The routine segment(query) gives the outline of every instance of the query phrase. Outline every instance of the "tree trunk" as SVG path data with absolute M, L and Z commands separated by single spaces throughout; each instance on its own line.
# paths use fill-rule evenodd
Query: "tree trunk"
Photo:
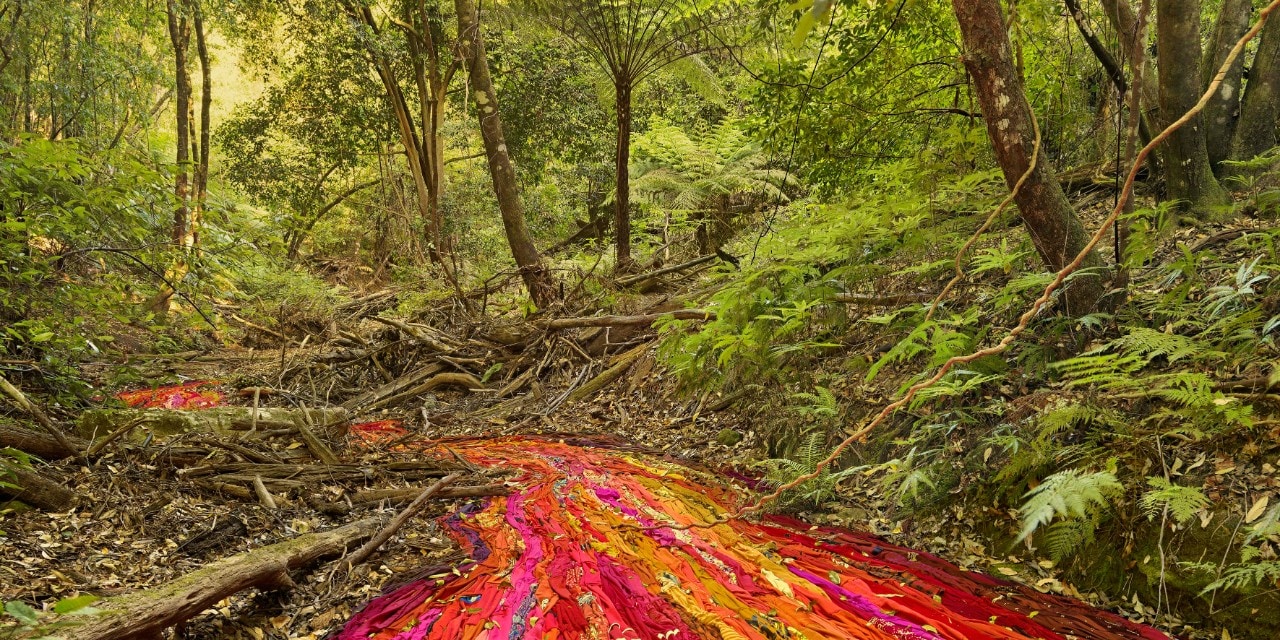
M 1229 158 L 1238 109 L 1240 104 L 1244 65 L 1244 56 L 1239 56 L 1229 70 L 1220 87 L 1203 112 L 1206 144 L 1211 166 L 1215 173 L 1220 173 L 1220 162 Z M 1251 0 L 1224 0 L 1214 32 L 1204 56 L 1200 92 L 1204 91 L 1236 43 L 1250 27 Z
M 1232 160 L 1248 160 L 1277 145 L 1277 121 L 1280 116 L 1280 20 L 1273 14 L 1259 35 L 1261 39 L 1250 71 L 1249 78 L 1241 104 L 1232 147 Z
M 1200 0 L 1157 0 L 1157 43 L 1160 105 L 1163 123 L 1173 122 L 1195 106 L 1205 85 L 1201 77 Z M 1209 216 L 1212 208 L 1229 203 L 1229 197 L 1213 174 L 1208 153 L 1203 114 L 1198 114 L 1170 136 L 1166 145 L 1166 174 L 1169 198 L 1184 203 L 1184 208 L 1193 210 L 1203 216 Z
M 1136 49 L 1145 49 L 1147 38 L 1138 34 L 1138 19 L 1129 0 L 1100 0 L 1109 21 L 1117 32 L 1122 54 L 1127 61 L 1142 60 L 1143 76 L 1149 80 L 1141 87 L 1143 108 L 1150 116 L 1158 108 L 1159 102 L 1158 89 L 1152 80 L 1156 77 L 1155 68 L 1151 60 L 1144 55 L 1140 55 Z
M 176 246 L 182 246 L 186 237 L 189 212 L 190 124 L 191 95 L 192 91 L 191 79 L 187 64 L 187 55 L 190 36 L 190 25 L 177 0 L 167 0 L 168 29 L 175 56 L 176 100 L 176 153 L 175 194 L 177 203 L 171 237 Z
M 459 47 L 466 64 L 496 197 L 498 201 L 505 233 L 513 255 L 530 296 L 537 306 L 544 307 L 551 303 L 556 297 L 551 273 L 543 264 L 526 225 L 523 206 L 505 141 L 497 98 L 491 79 L 477 12 L 471 0 L 454 0 L 459 23 Z
M 206 39 L 202 10 L 197 0 L 194 4 L 194 24 L 197 52 L 201 67 L 202 87 L 199 128 L 199 153 L 197 157 L 194 178 L 194 206 L 188 223 L 187 239 L 189 246 L 199 246 L 199 235 L 207 198 L 207 190 L 210 156 L 210 117 L 212 94 L 212 86 L 210 60 Z
M 630 80 L 621 77 L 615 85 L 617 134 L 616 142 L 615 217 L 616 258 L 618 270 L 625 271 L 631 267 L 629 188 L 629 150 L 631 126 L 631 109 L 632 87 Z
M 959 23 L 965 51 L 964 63 L 973 79 L 996 158 L 1010 188 L 1027 172 L 1033 150 L 1032 113 L 1012 58 L 1012 50 L 998 0 L 951 0 Z M 1043 153 L 1041 153 L 1035 167 L 1019 191 L 1015 200 L 1038 253 L 1049 267 L 1058 271 L 1075 258 L 1088 242 L 1085 230 L 1069 203 Z M 1076 277 L 1063 293 L 1068 314 L 1086 315 L 1095 308 L 1104 286 L 1100 275 L 1090 274 Z M 1103 263 L 1095 252 L 1088 256 L 1082 266 L 1086 269 L 1101 267 Z

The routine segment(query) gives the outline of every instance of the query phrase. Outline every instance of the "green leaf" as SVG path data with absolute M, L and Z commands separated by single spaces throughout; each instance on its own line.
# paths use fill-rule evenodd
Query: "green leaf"
M 28 605 L 20 601 L 9 601 L 5 603 L 5 611 L 24 625 L 34 625 L 39 622 L 37 611 Z
M 67 614 L 79 611 L 87 607 L 100 599 L 96 596 L 89 593 L 74 597 L 60 600 L 53 606 L 53 611 L 58 614 Z

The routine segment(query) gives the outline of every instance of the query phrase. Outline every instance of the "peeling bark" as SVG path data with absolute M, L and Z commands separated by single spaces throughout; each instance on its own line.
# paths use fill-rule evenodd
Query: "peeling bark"
M 1010 188 L 1027 172 L 1033 151 L 1032 114 L 1021 79 L 1015 67 L 999 0 L 952 0 L 964 43 L 964 62 L 974 83 L 997 161 Z M 1051 269 L 1060 270 L 1085 248 L 1088 238 L 1079 219 L 1070 205 L 1049 163 L 1042 154 L 1014 199 L 1040 256 Z M 1068 313 L 1075 315 L 1087 314 L 1095 308 L 1103 288 L 1103 278 L 1095 274 L 1076 277 L 1062 294 Z M 1095 251 L 1086 258 L 1083 268 L 1097 268 L 1104 264 Z

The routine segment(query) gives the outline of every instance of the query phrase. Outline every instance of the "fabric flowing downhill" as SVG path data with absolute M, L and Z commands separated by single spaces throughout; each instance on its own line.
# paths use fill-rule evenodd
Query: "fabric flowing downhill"
M 472 501 L 442 521 L 470 558 L 458 567 L 436 567 L 372 600 L 331 638 L 336 640 L 573 639 L 643 640 L 848 638 L 853 639 L 1166 639 L 1165 634 L 1075 601 L 962 569 L 933 556 L 889 544 L 871 535 L 833 527 L 815 527 L 781 515 L 682 531 L 650 526 L 707 521 L 735 505 L 741 494 L 710 474 L 622 445 L 568 438 L 509 437 L 492 439 L 461 439 L 422 445 L 424 455 L 452 456 L 443 447 L 477 464 L 517 469 L 511 495 Z

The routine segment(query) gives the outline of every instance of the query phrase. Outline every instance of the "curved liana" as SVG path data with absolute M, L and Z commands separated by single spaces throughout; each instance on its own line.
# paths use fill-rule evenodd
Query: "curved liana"
M 448 441 L 448 449 L 476 464 L 506 466 L 519 470 L 511 495 L 471 502 L 442 522 L 471 558 L 460 566 L 435 569 L 374 599 L 333 636 L 336 640 L 515 639 L 593 638 L 626 640 L 847 638 L 862 639 L 1167 639 L 1167 635 L 1076 601 L 961 569 L 935 556 L 888 544 L 872 535 L 840 528 L 816 527 L 782 516 L 768 516 L 757 522 L 737 520 L 707 528 L 672 530 L 653 525 L 707 521 L 733 508 L 740 494 L 711 474 L 629 448 L 550 438 L 512 437 Z

